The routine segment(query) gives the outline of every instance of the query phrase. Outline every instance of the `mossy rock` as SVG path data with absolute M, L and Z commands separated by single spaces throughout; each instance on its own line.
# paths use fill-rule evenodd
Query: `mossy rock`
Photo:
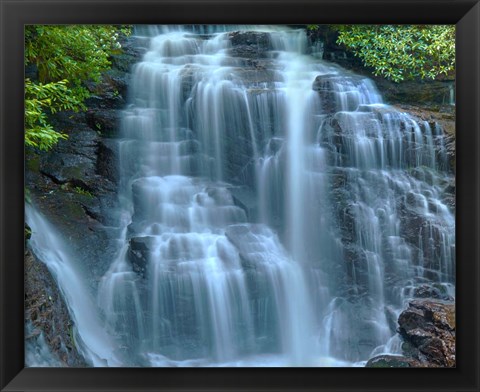
M 376 368 L 403 368 L 422 367 L 422 364 L 418 361 L 414 359 L 402 356 L 388 355 L 381 355 L 370 359 L 367 363 L 365 367 Z

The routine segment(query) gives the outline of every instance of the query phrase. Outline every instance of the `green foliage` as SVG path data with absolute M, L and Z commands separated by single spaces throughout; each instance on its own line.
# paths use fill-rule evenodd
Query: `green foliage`
M 93 194 L 89 191 L 77 186 L 72 190 L 77 193 L 88 197 L 93 198 Z
M 89 190 L 84 188 L 80 186 L 75 186 L 70 182 L 66 182 L 61 185 L 60 188 L 61 189 L 68 192 L 73 192 L 91 198 L 95 197 L 94 196 Z
M 440 75 L 447 75 L 455 69 L 455 25 L 340 25 L 335 27 L 339 34 L 337 43 L 345 45 L 347 49 L 353 52 L 355 56 L 361 58 L 365 65 L 373 68 L 375 75 L 380 75 L 395 82 L 418 78 L 425 78 L 434 79 Z
M 24 228 L 24 235 L 25 241 L 29 240 L 31 238 L 32 232 L 30 227 L 25 223 Z
M 25 79 L 25 142 L 27 146 L 36 147 L 42 150 L 47 150 L 57 143 L 59 139 L 64 139 L 67 137 L 62 133 L 56 132 L 48 122 L 47 113 L 54 113 L 59 110 L 76 110 L 82 106 L 82 102 L 69 91 L 66 80 L 44 84 L 40 83 L 32 83 L 29 79 Z
M 110 67 L 109 56 L 122 49 L 118 39 L 120 33 L 129 34 L 129 27 L 92 25 L 30 25 L 25 27 L 25 64 L 36 66 L 38 73 L 38 81 L 25 80 L 25 145 L 47 151 L 66 135 L 53 129 L 48 120 L 48 115 L 63 110 L 79 111 L 85 109 L 83 101 L 91 95 L 83 82 L 88 81 L 100 81 L 102 72 Z
M 77 346 L 75 338 L 74 328 L 72 324 L 69 329 L 69 337 L 74 349 L 77 350 Z

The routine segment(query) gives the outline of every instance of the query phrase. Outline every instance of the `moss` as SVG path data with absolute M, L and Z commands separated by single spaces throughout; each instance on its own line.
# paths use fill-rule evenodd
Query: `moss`
M 24 226 L 24 232 L 25 244 L 31 237 L 32 233 L 31 229 L 25 221 Z
M 82 188 L 78 186 L 77 186 L 72 190 L 78 194 L 86 196 L 90 198 L 92 198 L 94 197 L 92 193 L 89 191 Z
M 38 173 L 40 170 L 40 156 L 36 154 L 27 154 L 26 159 L 26 166 L 27 170 L 33 172 Z
M 73 324 L 69 329 L 69 337 L 72 348 L 76 351 L 78 351 L 77 349 L 77 345 L 76 343 L 74 329 Z

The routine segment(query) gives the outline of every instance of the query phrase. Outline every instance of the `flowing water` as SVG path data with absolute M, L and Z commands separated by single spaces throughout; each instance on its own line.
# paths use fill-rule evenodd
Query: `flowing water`
M 49 222 L 37 211 L 28 204 L 26 210 L 26 219 L 32 231 L 32 236 L 28 244 L 37 257 L 45 263 L 58 285 L 68 308 L 75 327 L 73 334 L 79 351 L 86 361 L 94 366 L 120 366 L 121 362 L 117 359 L 114 352 L 116 348 L 111 337 L 107 335 L 95 309 L 95 300 L 85 280 L 85 275 L 75 263 L 76 257 L 70 251 L 67 244 L 63 238 Z M 35 364 L 37 356 L 31 351 L 40 352 L 44 358 L 44 362 L 54 362 L 45 345 L 44 339 L 40 336 L 37 340 L 37 348 L 31 347 L 30 355 L 27 348 L 27 363 Z
M 322 46 L 310 47 L 303 29 L 227 26 L 217 30 L 210 28 L 138 28 L 150 48 L 133 70 L 128 105 L 123 114 L 118 140 L 120 155 L 119 211 L 120 232 L 118 254 L 99 283 L 96 307 L 87 295 L 69 297 L 70 283 L 82 292 L 82 276 L 74 271 L 74 255 L 65 255 L 55 238 L 38 238 L 32 223 L 41 219 L 30 211 L 34 246 L 48 265 L 58 271 L 57 278 L 73 314 L 87 359 L 94 365 L 155 366 L 352 366 L 366 360 L 374 353 L 397 352 L 396 319 L 417 286 L 432 282 L 453 293 L 455 264 L 455 217 L 444 196 L 451 180 L 442 131 L 384 104 L 372 81 L 317 58 Z M 82 318 L 87 314 L 96 319 L 87 326 Z

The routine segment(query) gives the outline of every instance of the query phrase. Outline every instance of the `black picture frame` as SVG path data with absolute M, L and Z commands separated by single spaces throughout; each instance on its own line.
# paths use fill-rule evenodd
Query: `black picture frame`
M 165 0 L 161 1 L 81 0 L 0 0 L 1 54 L 0 212 L 1 322 L 0 364 L 1 370 L 0 386 L 2 391 L 277 391 L 448 391 L 463 392 L 480 390 L 479 364 L 479 297 L 480 277 L 479 273 L 480 113 L 480 5 L 478 0 L 425 0 L 421 1 L 353 0 L 258 0 Z M 23 260 L 24 254 L 24 195 L 23 86 L 24 81 L 23 52 L 23 25 L 44 23 L 167 24 L 218 23 L 276 24 L 309 23 L 368 23 L 457 24 L 457 71 L 456 84 L 457 120 L 457 213 L 457 367 L 453 369 L 266 368 L 222 369 L 192 368 L 115 368 L 111 369 L 39 368 L 24 368 Z

